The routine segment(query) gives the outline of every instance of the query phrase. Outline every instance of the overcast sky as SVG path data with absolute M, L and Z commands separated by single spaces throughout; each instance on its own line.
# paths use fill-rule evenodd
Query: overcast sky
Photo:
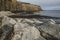
M 38 5 L 41 6 L 42 9 L 45 10 L 60 10 L 60 0 L 17 0 L 20 1 L 25 2 Z

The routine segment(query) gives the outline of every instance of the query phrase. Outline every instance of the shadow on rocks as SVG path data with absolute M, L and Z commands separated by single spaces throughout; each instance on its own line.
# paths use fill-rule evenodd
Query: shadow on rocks
M 0 40 L 11 40 L 13 32 L 13 30 L 14 30 L 12 25 L 5 25 L 1 27 L 0 30 L 1 30 L 0 33 Z
M 43 31 L 44 30 L 39 29 L 40 33 L 41 36 L 47 40 L 60 40 L 60 39 L 59 39 L 56 37 L 55 37 L 52 35 Z

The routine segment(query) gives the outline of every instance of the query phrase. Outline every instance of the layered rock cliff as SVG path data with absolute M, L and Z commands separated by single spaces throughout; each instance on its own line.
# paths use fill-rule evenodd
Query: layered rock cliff
M 42 10 L 41 7 L 33 4 L 21 2 L 19 2 L 15 0 L 0 0 L 0 9 L 1 11 L 5 11 L 18 12 L 32 12 L 41 11 Z

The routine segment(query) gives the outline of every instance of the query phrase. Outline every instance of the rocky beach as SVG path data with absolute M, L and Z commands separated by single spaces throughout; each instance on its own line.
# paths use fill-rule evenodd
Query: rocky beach
M 1 18 L 0 23 L 1 23 L 0 26 L 0 40 L 60 40 L 60 24 L 58 24 L 52 19 L 48 19 L 42 18 L 44 19 L 38 18 L 13 18 L 8 16 L 12 14 L 13 16 L 14 14 L 15 13 L 8 12 L 4 11 L 6 12 L 3 11 L 1 12 L 0 13 L 0 20 Z

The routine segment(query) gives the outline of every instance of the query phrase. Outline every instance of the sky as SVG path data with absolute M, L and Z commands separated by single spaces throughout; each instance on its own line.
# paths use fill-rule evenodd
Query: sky
M 42 9 L 45 10 L 60 10 L 60 0 L 16 0 L 19 1 L 25 2 L 29 3 L 41 6 Z

